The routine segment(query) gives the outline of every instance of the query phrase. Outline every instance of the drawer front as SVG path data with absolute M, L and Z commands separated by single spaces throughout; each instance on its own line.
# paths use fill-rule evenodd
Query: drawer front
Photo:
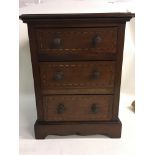
M 43 97 L 44 116 L 44 120 L 47 121 L 91 121 L 95 121 L 110 120 L 112 116 L 112 112 L 113 96 L 111 95 L 65 95 L 55 95 L 51 96 L 47 96 Z
M 105 57 L 110 58 L 114 58 L 115 52 L 116 54 L 117 42 L 117 27 L 105 27 L 103 28 L 68 28 L 60 29 L 44 28 L 36 29 L 37 42 L 40 55 L 40 58 L 59 59 L 63 58 L 64 59 L 72 59 L 70 58 L 77 59 L 89 59 L 87 58 L 96 59 L 100 59 Z
M 115 71 L 115 62 L 113 61 L 100 61 L 96 62 L 41 62 L 40 64 L 40 68 L 41 86 L 43 90 L 50 89 L 59 89 L 76 88 L 74 89 L 81 88 L 87 88 L 91 89 L 98 88 L 107 88 L 113 89 L 114 85 Z

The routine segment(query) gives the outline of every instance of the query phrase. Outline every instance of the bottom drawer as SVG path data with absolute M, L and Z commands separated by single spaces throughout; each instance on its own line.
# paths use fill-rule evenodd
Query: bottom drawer
M 95 121 L 110 120 L 112 117 L 112 109 L 113 99 L 113 95 L 53 95 L 51 96 L 44 96 L 43 98 L 44 116 L 44 120 L 47 121 L 91 121 Z

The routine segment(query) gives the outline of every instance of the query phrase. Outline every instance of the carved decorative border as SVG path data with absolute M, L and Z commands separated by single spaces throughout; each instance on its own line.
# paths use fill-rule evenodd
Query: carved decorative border
M 96 63 L 90 64 L 92 63 L 82 64 L 46 64 L 46 67 L 51 68 L 60 67 L 58 68 L 63 68 L 78 67 L 84 67 L 88 68 L 86 67 L 102 66 L 106 67 L 108 66 L 111 71 L 110 67 L 111 68 L 113 68 L 115 70 L 115 62 L 110 62 L 114 65 L 109 66 L 109 62 L 108 64 L 104 63 L 105 64 L 101 63 Z M 48 86 L 49 85 L 61 87 L 60 86 L 64 87 L 63 86 L 73 87 L 71 86 L 75 87 L 80 86 L 98 86 L 100 87 L 105 85 L 106 84 L 99 83 L 95 83 L 95 81 L 90 82 L 86 83 L 53 83 L 55 82 L 48 84 L 47 83 L 49 82 L 45 82 L 47 81 L 43 79 L 46 79 L 46 74 L 41 74 L 42 79 L 42 83 Z M 106 88 L 110 88 L 112 87 L 108 87 Z M 114 72 L 113 74 L 115 74 L 115 71 Z M 116 75 L 112 75 L 114 76 Z
M 40 37 L 41 36 L 44 34 L 42 33 L 46 33 L 48 35 L 49 33 L 54 34 L 56 34 L 69 35 L 67 34 L 72 35 L 77 35 L 82 34 L 80 35 L 85 35 L 89 33 L 96 34 L 102 34 L 106 32 L 103 32 L 102 29 L 104 30 L 104 29 L 108 29 L 107 31 L 116 33 L 115 36 L 116 36 L 115 47 L 117 43 L 117 27 L 113 27 L 113 28 L 101 28 L 101 30 L 100 30 L 98 31 L 69 31 L 65 32 L 67 31 L 61 31 L 63 32 L 57 31 L 55 29 L 55 33 L 53 28 L 53 31 L 49 32 L 43 32 L 45 30 L 43 29 L 42 29 L 43 31 L 39 32 L 41 35 L 40 35 L 39 34 L 40 40 L 42 40 L 42 37 Z M 73 53 L 80 50 L 86 51 L 91 50 L 99 50 L 103 51 L 105 49 L 101 48 L 74 48 L 70 49 L 62 48 L 58 49 L 44 48 L 42 49 L 41 47 L 41 50 L 48 50 L 57 51 L 65 53 L 67 52 L 71 53 L 71 52 Z M 113 53 L 114 53 L 114 51 L 110 52 Z

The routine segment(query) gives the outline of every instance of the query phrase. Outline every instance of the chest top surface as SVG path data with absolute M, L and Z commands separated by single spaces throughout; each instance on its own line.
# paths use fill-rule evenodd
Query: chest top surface
M 21 14 L 19 18 L 24 22 L 28 23 L 32 22 L 45 21 L 53 21 L 62 20 L 66 21 L 67 20 L 71 21 L 76 20 L 94 20 L 111 21 L 129 21 L 133 16 L 134 18 L 135 14 L 130 12 L 124 13 L 115 12 L 113 13 L 81 13 L 65 14 Z

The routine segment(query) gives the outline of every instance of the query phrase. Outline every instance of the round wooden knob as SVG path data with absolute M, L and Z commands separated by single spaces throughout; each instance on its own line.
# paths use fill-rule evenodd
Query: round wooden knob
M 96 104 L 93 104 L 91 107 L 91 112 L 95 114 L 96 113 L 97 113 L 99 109 L 98 108 Z
M 60 114 L 64 113 L 65 109 L 65 106 L 63 104 L 59 104 L 57 108 L 57 113 Z
M 92 78 L 95 80 L 100 78 L 100 72 L 98 71 L 94 71 L 92 74 Z
M 53 44 L 54 48 L 59 48 L 61 45 L 61 39 L 59 38 L 54 38 L 53 40 Z
M 63 80 L 63 72 L 59 71 L 61 72 L 56 72 L 54 75 L 54 80 L 59 81 L 59 80 Z
M 102 39 L 99 35 L 97 35 L 93 38 L 92 43 L 93 47 L 96 47 L 100 42 L 101 44 Z

